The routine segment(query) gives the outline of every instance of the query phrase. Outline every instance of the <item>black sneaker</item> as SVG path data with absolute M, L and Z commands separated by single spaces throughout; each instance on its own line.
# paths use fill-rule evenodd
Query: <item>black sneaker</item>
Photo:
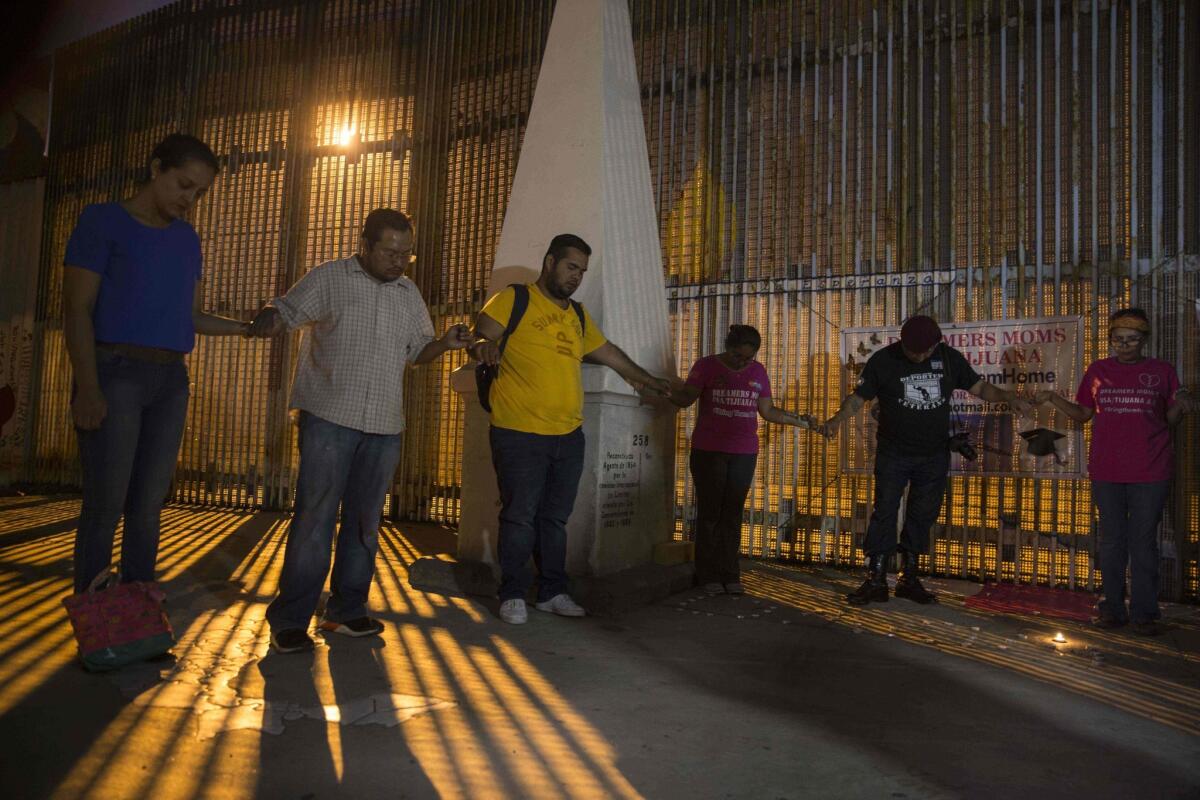
M 908 599 L 919 604 L 930 604 L 936 602 L 936 595 L 926 590 L 917 577 L 902 577 L 896 584 L 894 592 L 896 597 Z
M 889 598 L 888 593 L 888 586 L 885 580 L 881 582 L 873 578 L 868 578 L 856 591 L 846 595 L 847 601 L 853 605 L 865 605 L 871 602 L 887 602 Z
M 279 653 L 284 654 L 314 650 L 314 642 L 304 629 L 287 629 L 271 633 L 271 646 Z
M 377 620 L 366 616 L 342 622 L 336 622 L 327 620 L 320 622 L 319 629 L 325 632 L 331 632 L 352 637 L 366 637 L 380 634 L 384 629 L 383 625 Z
M 1134 633 L 1140 636 L 1153 637 L 1162 634 L 1164 631 L 1163 627 L 1153 620 L 1139 622 L 1133 622 L 1132 629 Z

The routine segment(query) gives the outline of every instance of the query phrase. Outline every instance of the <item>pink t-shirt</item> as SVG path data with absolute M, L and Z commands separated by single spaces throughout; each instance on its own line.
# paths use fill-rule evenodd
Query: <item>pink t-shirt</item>
M 721 362 L 717 355 L 700 358 L 693 366 L 687 378 L 687 384 L 701 388 L 699 415 L 690 441 L 694 449 L 741 454 L 755 454 L 759 450 L 757 405 L 760 397 L 771 397 L 770 383 L 765 369 L 758 361 L 752 361 L 740 371 L 732 371 Z
M 1173 453 L 1165 411 L 1174 404 L 1175 394 L 1180 385 L 1176 372 L 1169 363 L 1151 357 L 1133 364 L 1122 364 L 1115 358 L 1106 358 L 1092 363 L 1085 372 L 1076 396 L 1077 404 L 1095 410 L 1089 459 L 1089 475 L 1094 480 L 1121 483 L 1145 483 L 1169 479 L 1172 473 Z

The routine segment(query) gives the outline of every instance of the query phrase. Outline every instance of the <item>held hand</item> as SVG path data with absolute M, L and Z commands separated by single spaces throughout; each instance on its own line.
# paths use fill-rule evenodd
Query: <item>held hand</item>
M 798 427 L 810 430 L 817 430 L 820 428 L 820 424 L 817 418 L 809 414 L 795 414 L 797 420 L 795 424 Z
M 628 381 L 640 399 L 640 405 L 649 403 L 656 404 L 664 398 L 670 398 L 672 394 L 671 381 L 667 379 L 652 377 L 651 381 L 643 383 L 638 381 Z
M 833 439 L 837 434 L 841 426 L 841 422 L 834 417 L 831 418 L 822 424 L 816 429 L 818 433 L 827 439 Z
M 466 348 L 470 346 L 474 340 L 470 330 L 468 326 L 464 324 L 457 324 L 450 327 L 441 338 L 442 343 L 448 350 L 457 350 Z
M 1026 399 L 1013 392 L 1009 392 L 1007 400 L 1009 405 L 1018 415 L 1023 417 L 1029 415 L 1033 408 L 1030 402 Z
M 107 413 L 107 404 L 102 392 L 98 389 L 91 392 L 78 391 L 71 405 L 72 417 L 75 425 L 81 430 L 94 430 L 99 428 Z
M 1033 401 L 1035 405 L 1043 405 L 1052 402 L 1054 394 L 1053 390 L 1040 390 L 1035 393 Z
M 677 409 L 682 404 L 687 404 L 689 399 L 684 392 L 687 385 L 685 380 L 676 375 L 671 375 L 666 378 L 668 385 L 668 390 L 666 396 Z
M 673 388 L 671 380 L 666 378 L 656 377 L 652 377 L 652 380 L 643 385 L 643 391 L 648 395 L 654 397 L 669 397 Z
M 500 362 L 500 352 L 498 344 L 489 340 L 479 340 L 468 346 L 468 352 L 473 358 L 481 363 L 492 367 Z
M 256 316 L 254 320 L 250 323 L 247 335 L 252 338 L 268 338 L 280 334 L 286 327 L 278 311 L 270 306 L 265 306 Z
M 1180 409 L 1180 413 L 1186 415 L 1195 411 L 1197 407 L 1197 401 L 1188 390 L 1180 388 L 1175 395 L 1175 405 Z

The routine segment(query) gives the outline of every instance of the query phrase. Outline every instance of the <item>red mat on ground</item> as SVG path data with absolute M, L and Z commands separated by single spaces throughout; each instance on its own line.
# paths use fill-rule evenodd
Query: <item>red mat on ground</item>
M 1030 614 L 1088 622 L 1094 615 L 1095 596 L 1090 593 L 1042 586 L 1020 585 L 1001 583 L 985 584 L 979 593 L 965 599 L 967 607 L 998 612 Z

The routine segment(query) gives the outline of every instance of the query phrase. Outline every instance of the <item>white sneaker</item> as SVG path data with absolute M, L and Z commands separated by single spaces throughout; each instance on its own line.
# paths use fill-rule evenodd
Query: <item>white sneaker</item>
M 586 616 L 586 611 L 574 601 L 569 595 L 562 593 L 545 602 L 537 603 L 535 607 L 541 611 L 548 612 L 567 617 L 581 617 Z
M 514 598 L 502 602 L 500 608 L 499 615 L 504 622 L 517 625 L 526 623 L 528 619 L 527 611 L 525 601 L 518 598 Z

